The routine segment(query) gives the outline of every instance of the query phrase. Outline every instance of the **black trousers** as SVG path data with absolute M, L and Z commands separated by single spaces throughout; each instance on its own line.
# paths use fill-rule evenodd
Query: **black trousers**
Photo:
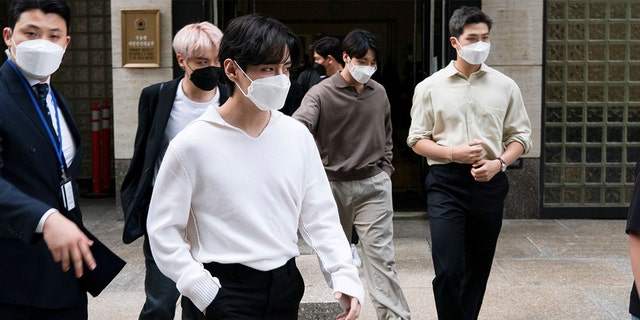
M 254 320 L 258 319 L 271 320 L 297 320 L 299 304 L 302 298 L 305 286 L 301 275 L 295 263 L 295 258 L 291 258 L 285 265 L 270 271 L 261 271 L 239 264 L 229 264 L 209 263 L 204 265 L 209 272 L 220 280 L 221 288 L 214 300 L 206 309 L 206 318 L 188 298 L 183 297 L 181 303 L 186 312 L 195 316 L 199 319 L 232 320 Z
M 426 179 L 427 197 L 427 209 L 429 216 L 435 277 L 432 281 L 438 318 L 444 320 L 477 319 L 485 291 L 502 222 L 504 203 L 509 187 L 506 175 L 500 171 L 490 182 L 476 182 L 470 174 L 471 166 L 462 164 L 432 165 Z

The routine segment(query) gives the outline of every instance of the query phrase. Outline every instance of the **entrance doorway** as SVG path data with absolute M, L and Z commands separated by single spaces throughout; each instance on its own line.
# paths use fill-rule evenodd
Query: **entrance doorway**
M 211 21 L 223 30 L 229 20 L 240 15 L 256 12 L 278 19 L 289 26 L 299 37 L 308 56 L 313 57 L 307 47 L 321 36 L 330 35 L 341 39 L 350 31 L 357 28 L 365 29 L 376 34 L 382 47 L 382 57 L 374 78 L 384 86 L 391 104 L 394 133 L 394 156 L 393 163 L 396 170 L 392 177 L 395 211 L 425 211 L 423 180 L 428 168 L 424 159 L 413 152 L 406 144 L 410 120 L 410 113 L 414 86 L 429 75 L 446 65 L 453 57 L 447 39 L 448 18 L 454 10 L 463 5 L 479 7 L 481 1 L 429 0 L 368 1 L 360 0 L 332 0 L 328 1 L 310 0 L 236 0 L 232 1 L 216 0 L 174 0 L 174 33 L 182 26 L 198 19 Z

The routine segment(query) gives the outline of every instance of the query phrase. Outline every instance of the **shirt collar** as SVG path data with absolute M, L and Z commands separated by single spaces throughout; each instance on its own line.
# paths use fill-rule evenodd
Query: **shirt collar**
M 330 76 L 328 80 L 332 81 L 333 85 L 339 88 L 345 88 L 353 86 L 350 84 L 345 80 L 341 74 L 341 72 L 338 72 L 332 76 Z M 370 85 L 371 79 L 365 83 L 365 87 L 372 89 L 374 88 Z
M 201 117 L 198 118 L 193 122 L 201 120 L 223 126 L 232 126 L 226 122 L 222 117 L 219 112 L 219 107 L 214 107 L 216 106 L 210 105 L 206 110 Z M 271 125 L 275 120 L 285 115 L 277 110 L 271 110 L 270 115 L 270 119 L 267 127 Z
M 443 70 L 444 74 L 448 77 L 451 77 L 456 75 L 460 75 L 466 77 L 466 76 L 455 68 L 455 60 L 452 60 Z M 489 67 L 486 64 L 482 63 L 480 69 L 471 74 L 478 74 L 485 73 L 487 72 Z
M 49 85 L 50 88 L 50 75 L 45 82 L 40 82 L 40 80 L 38 79 L 32 78 L 25 75 L 23 75 L 29 84 L 29 85 L 33 87 L 36 84 L 41 83 L 45 83 Z

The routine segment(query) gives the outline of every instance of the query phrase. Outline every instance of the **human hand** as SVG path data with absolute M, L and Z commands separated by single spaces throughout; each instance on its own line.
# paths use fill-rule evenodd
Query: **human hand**
M 472 164 L 471 173 L 475 181 L 482 182 L 486 182 L 491 180 L 497 173 L 501 171 L 502 166 L 500 161 L 496 159 L 497 160 L 488 160 L 484 159 Z
M 55 262 L 61 262 L 62 269 L 65 273 L 73 263 L 76 278 L 80 278 L 84 272 L 83 260 L 91 270 L 95 269 L 96 263 L 89 247 L 94 243 L 78 227 L 75 223 L 68 219 L 57 210 L 45 220 L 43 228 L 43 236 L 44 240 L 52 254 Z
M 354 320 L 358 319 L 360 312 L 361 307 L 360 303 L 357 298 L 339 292 L 334 293 L 334 298 L 339 301 L 340 304 L 345 311 L 339 314 L 336 318 L 338 320 Z
M 460 163 L 468 164 L 472 164 L 482 159 L 483 151 L 482 146 L 482 141 L 472 141 L 470 142 L 464 143 L 457 146 L 453 147 L 451 156 L 453 161 Z

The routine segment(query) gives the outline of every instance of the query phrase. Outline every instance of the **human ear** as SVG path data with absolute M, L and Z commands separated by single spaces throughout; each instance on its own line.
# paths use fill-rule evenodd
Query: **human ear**
M 327 63 L 328 64 L 334 63 L 332 62 L 337 60 L 333 57 L 333 56 L 329 54 L 325 59 L 325 60 Z
M 176 59 L 178 63 L 178 65 L 184 70 L 182 71 L 186 71 L 185 68 L 186 61 L 182 55 L 183 54 L 176 53 Z
M 237 67 L 233 60 L 231 59 L 226 59 L 223 63 L 223 68 L 226 75 L 228 79 L 234 82 L 237 82 L 237 77 L 236 73 L 237 71 Z
M 449 38 L 451 46 L 455 49 L 458 50 L 457 46 L 457 42 L 455 36 L 454 38 L 453 36 Z
M 7 47 L 11 47 L 11 42 L 12 32 L 11 28 L 7 27 L 3 29 L 3 35 L 4 41 Z
M 343 60 L 346 64 L 349 59 L 349 57 L 347 53 L 345 52 L 343 52 Z

